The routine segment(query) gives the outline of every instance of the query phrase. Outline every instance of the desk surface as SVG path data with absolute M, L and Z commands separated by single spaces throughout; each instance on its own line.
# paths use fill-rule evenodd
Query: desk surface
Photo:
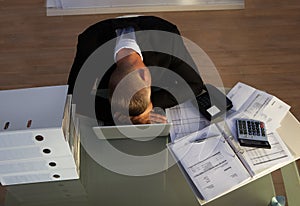
M 4 198 L 0 196 L 0 205 L 10 206 L 49 205 L 55 205 L 90 206 L 103 204 L 104 205 L 160 205 L 184 205 L 195 206 L 199 204 L 190 187 L 181 173 L 178 167 L 174 165 L 167 170 L 146 176 L 127 176 L 113 172 L 103 167 L 93 160 L 86 151 L 82 147 L 81 156 L 80 180 L 74 180 L 55 182 L 8 186 L 2 189 L 6 190 Z M 229 204 L 233 201 L 242 200 L 252 205 L 266 205 L 275 193 L 270 175 L 267 175 L 248 184 L 241 188 L 229 193 L 218 199 L 209 203 L 208 205 L 224 205 L 224 201 Z M 295 160 L 300 157 L 300 140 L 299 136 L 300 132 L 300 124 L 290 112 L 285 118 L 279 131 L 287 145 L 294 151 Z M 144 143 L 146 148 L 151 148 L 156 151 L 160 149 L 165 149 L 166 138 L 158 138 L 150 143 Z M 125 150 L 130 150 L 123 141 L 115 144 Z M 140 146 L 138 152 L 145 152 Z

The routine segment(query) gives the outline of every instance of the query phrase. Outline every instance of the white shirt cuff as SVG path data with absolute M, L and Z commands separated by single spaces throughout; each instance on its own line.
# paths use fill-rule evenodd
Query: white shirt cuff
M 116 63 L 116 58 L 118 53 L 120 50 L 125 48 L 135 50 L 133 51 L 137 52 L 140 56 L 143 61 L 143 58 L 140 48 L 137 44 L 135 40 L 126 38 L 120 38 L 116 45 L 114 52 L 114 60 Z

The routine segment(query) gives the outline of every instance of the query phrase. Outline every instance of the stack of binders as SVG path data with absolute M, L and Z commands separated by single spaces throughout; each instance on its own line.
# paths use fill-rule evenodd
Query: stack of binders
M 80 138 L 78 130 L 78 122 L 74 116 L 71 115 L 75 113 L 75 106 L 71 104 L 71 96 L 67 94 L 68 86 L 51 86 L 49 87 L 42 87 L 0 91 L 0 181 L 2 185 L 10 185 L 53 181 L 75 179 L 79 179 L 79 166 Z

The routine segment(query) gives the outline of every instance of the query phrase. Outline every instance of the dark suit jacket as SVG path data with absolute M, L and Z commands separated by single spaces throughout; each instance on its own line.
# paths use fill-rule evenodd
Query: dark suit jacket
M 184 44 L 177 27 L 173 24 L 160 18 L 152 16 L 141 16 L 137 17 L 109 19 L 99 22 L 91 26 L 79 35 L 76 56 L 72 66 L 68 81 L 69 87 L 69 93 L 73 93 L 76 80 L 83 66 L 88 65 L 87 60 L 92 54 L 95 55 L 96 51 L 101 47 L 105 47 L 105 51 L 103 54 L 103 60 L 99 59 L 99 65 L 97 69 L 105 71 L 98 86 L 98 89 L 107 89 L 109 78 L 116 65 L 112 64 L 107 67 L 102 68 L 103 64 L 100 61 L 105 61 L 112 60 L 116 35 L 115 30 L 118 28 L 124 28 L 130 26 L 135 27 L 137 43 L 141 49 L 145 65 L 148 66 L 152 75 L 152 85 L 157 86 L 152 88 L 151 98 L 154 107 L 168 108 L 186 100 L 192 97 L 183 85 L 186 83 L 192 91 L 193 95 L 197 95 L 201 93 L 203 86 L 203 82 L 193 61 Z M 111 125 L 112 121 L 109 101 L 97 95 L 96 98 L 90 96 L 95 103 L 95 110 L 97 119 L 107 122 Z M 89 93 L 89 91 L 80 91 L 82 98 L 87 98 L 88 95 L 82 93 Z M 177 77 L 165 71 L 172 71 L 179 76 Z M 163 71 L 156 68 L 158 67 L 168 69 Z M 77 105 L 77 109 L 84 110 L 83 108 Z M 106 46 L 108 41 L 113 43 Z M 92 81 L 88 83 L 92 86 Z M 156 69 L 153 68 L 155 65 Z

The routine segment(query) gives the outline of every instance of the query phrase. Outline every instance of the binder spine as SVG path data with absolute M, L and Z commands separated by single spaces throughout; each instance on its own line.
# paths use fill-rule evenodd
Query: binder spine
M 239 145 L 238 141 L 235 140 L 234 136 L 225 132 L 225 128 L 224 130 L 220 129 L 219 125 L 217 125 L 218 128 L 222 134 L 224 138 L 228 143 L 229 145 L 240 160 L 244 166 L 247 170 L 251 177 L 252 177 L 256 174 L 255 173 L 251 168 L 249 164 L 247 162 L 244 157 L 244 154 L 245 150 Z M 226 127 L 226 131 L 229 131 L 228 128 L 229 127 Z

